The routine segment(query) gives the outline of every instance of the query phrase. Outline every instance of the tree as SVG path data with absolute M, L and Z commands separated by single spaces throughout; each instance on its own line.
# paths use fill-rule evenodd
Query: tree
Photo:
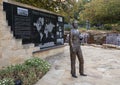
M 87 20 L 88 19 L 93 23 L 97 22 L 106 24 L 109 23 L 115 23 L 119 21 L 120 19 L 120 0 L 92 0 L 91 2 L 85 5 L 85 10 L 83 10 L 80 16 L 81 16 L 82 20 Z
M 75 19 L 79 21 L 80 21 L 80 14 L 83 9 L 84 11 L 84 6 L 87 2 L 88 4 L 88 0 L 76 0 L 78 1 L 74 0 L 65 0 L 65 2 L 63 2 L 62 11 L 61 9 L 59 13 L 61 13 L 64 17 L 65 15 L 65 20 L 68 22 L 72 22 L 70 21 Z
M 57 9 L 60 3 L 60 0 L 55 1 L 53 0 L 14 0 L 18 2 L 19 2 L 30 5 L 43 9 L 45 9 L 51 11 L 56 12 L 56 7 Z
M 74 19 L 81 20 L 79 19 L 80 13 L 84 8 L 84 4 L 86 4 L 88 0 L 78 0 L 78 2 L 75 1 L 77 0 L 15 0 L 15 1 L 30 5 L 43 9 L 44 9 L 55 12 L 56 13 L 60 14 L 65 17 L 65 21 L 68 22 L 69 22 Z

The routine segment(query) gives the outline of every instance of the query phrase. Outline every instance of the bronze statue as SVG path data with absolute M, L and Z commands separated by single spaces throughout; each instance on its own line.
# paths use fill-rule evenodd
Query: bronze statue
M 82 37 L 81 38 L 80 33 L 78 29 L 78 25 L 77 21 L 74 21 L 72 24 L 73 28 L 70 30 L 69 39 L 70 51 L 71 65 L 71 73 L 72 77 L 77 78 L 76 74 L 75 63 L 76 59 L 76 55 L 77 55 L 79 62 L 79 72 L 81 76 L 86 76 L 86 74 L 84 74 L 84 61 L 81 49 L 81 46 L 80 48 Z

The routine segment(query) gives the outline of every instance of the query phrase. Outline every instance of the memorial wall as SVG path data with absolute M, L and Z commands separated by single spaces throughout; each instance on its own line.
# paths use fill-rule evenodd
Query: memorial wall
M 24 44 L 33 43 L 36 45 L 34 46 L 40 46 L 40 48 L 47 48 L 52 46 L 63 45 L 64 43 L 64 18 L 61 16 L 47 12 L 45 12 L 37 10 L 24 7 L 8 3 L 4 2 L 3 4 L 4 10 L 6 13 L 6 18 L 8 21 L 8 25 L 11 26 L 11 31 L 13 31 L 13 34 L 16 39 L 22 39 L 22 43 Z
M 4 67 L 5 66 L 23 63 L 26 60 L 33 57 L 38 57 L 43 59 L 47 57 L 55 55 L 64 52 L 64 47 L 63 42 L 64 44 L 63 37 L 63 25 L 64 19 L 63 17 L 47 11 L 40 9 L 24 4 L 23 4 L 9 0 L 0 0 L 0 68 Z M 48 48 L 49 50 L 44 49 L 44 48 Z

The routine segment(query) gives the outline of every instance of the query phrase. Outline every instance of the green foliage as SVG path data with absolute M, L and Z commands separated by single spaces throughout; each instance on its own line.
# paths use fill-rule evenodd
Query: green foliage
M 5 78 L 1 80 L 0 81 L 0 85 L 15 85 L 13 79 L 9 78 Z
M 87 29 L 83 27 L 81 28 L 77 28 L 81 31 L 86 31 Z
M 111 30 L 112 28 L 113 27 L 109 24 L 105 24 L 104 26 L 104 30 Z
M 43 9 L 49 10 L 50 11 L 54 11 L 55 13 L 56 9 L 55 9 L 58 5 L 59 7 L 60 2 L 56 1 L 48 0 L 14 0 L 18 2 L 19 2 L 33 6 Z
M 89 19 L 89 21 L 95 23 L 93 22 L 98 22 L 106 24 L 112 23 L 116 23 L 116 22 L 120 21 L 120 0 L 92 0 L 91 2 L 85 5 L 85 10 L 83 10 L 81 14 L 81 18 L 84 20 Z
M 57 0 L 14 0 L 18 2 L 19 2 L 33 6 L 37 7 L 38 8 L 45 9 L 51 11 L 52 11 L 61 15 L 65 17 L 65 21 L 67 22 L 71 22 L 69 21 L 75 19 L 79 20 L 79 13 L 82 12 L 80 11 L 84 9 L 83 5 L 87 3 L 87 1 L 81 0 L 83 1 L 79 0 L 78 1 L 77 3 L 76 0 L 63 0 L 65 1 Z
M 120 32 L 120 26 L 119 28 L 115 28 L 116 31 L 119 32 Z
M 84 11 L 84 4 L 86 4 L 82 2 L 84 1 L 78 0 L 78 2 L 75 1 L 77 0 L 66 0 L 66 4 L 65 2 L 66 8 L 63 8 L 63 13 L 64 11 L 66 21 L 69 22 L 73 21 L 75 19 L 79 21 L 80 21 L 80 14 L 83 9 Z
M 38 58 L 33 58 L 35 59 L 30 59 L 26 61 L 25 60 L 25 65 L 27 65 L 31 67 L 35 67 L 40 70 L 44 73 L 46 73 L 50 68 L 50 64 L 43 60 Z
M 68 27 L 63 29 L 66 31 L 70 31 L 72 29 Z
M 120 25 L 119 24 L 119 23 L 112 26 L 113 30 L 118 31 L 116 32 L 120 32 Z
M 37 58 L 31 58 L 33 59 L 26 60 L 25 63 L 16 65 L 13 66 L 13 65 L 7 67 L 7 68 L 0 70 L 0 83 L 2 83 L 2 85 L 4 85 L 2 82 L 5 82 L 5 85 L 13 85 L 15 84 L 13 84 L 16 79 L 18 79 L 22 80 L 23 84 L 26 85 L 32 85 L 36 83 L 38 79 L 39 80 L 43 75 L 47 74 L 46 73 L 50 68 L 50 64 L 47 62 L 41 59 Z M 11 84 L 6 84 L 9 82 Z
M 98 28 L 96 27 L 92 27 L 89 29 L 94 30 L 98 30 Z

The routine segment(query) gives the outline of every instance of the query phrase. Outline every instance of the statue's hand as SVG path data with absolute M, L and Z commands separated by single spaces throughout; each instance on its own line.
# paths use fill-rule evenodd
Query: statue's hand
M 79 39 L 82 40 L 83 40 L 83 38 L 80 34 Z
M 83 36 L 82 38 L 79 39 L 82 40 L 83 40 Z

